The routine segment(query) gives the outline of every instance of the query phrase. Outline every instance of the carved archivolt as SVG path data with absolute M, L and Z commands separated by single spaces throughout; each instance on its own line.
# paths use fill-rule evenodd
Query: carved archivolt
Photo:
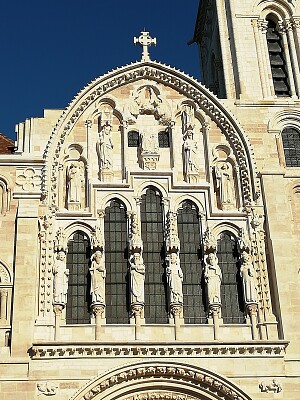
M 0 263 L 0 283 L 9 283 L 11 282 L 10 275 L 7 269 Z
M 97 400 L 115 398 L 129 398 L 133 399 L 132 393 L 136 393 L 134 399 L 166 398 L 159 395 L 165 390 L 172 393 L 170 399 L 175 399 L 200 398 L 204 400 L 220 398 L 226 400 L 250 400 L 250 398 L 237 387 L 222 377 L 214 373 L 201 368 L 193 367 L 185 364 L 170 362 L 166 363 L 149 361 L 121 368 L 97 378 L 90 382 L 69 400 Z M 157 393 L 157 397 L 146 397 L 145 390 L 149 385 L 150 392 Z
M 215 121 L 225 135 L 230 144 L 234 149 L 240 172 L 243 198 L 245 204 L 250 204 L 255 198 L 255 193 L 259 191 L 259 181 L 254 177 L 255 171 L 255 166 L 253 163 L 253 152 L 250 145 L 238 124 L 232 116 L 217 100 L 212 93 L 193 79 L 174 69 L 154 62 L 149 62 L 145 63 L 136 63 L 113 72 L 95 80 L 85 88 L 76 96 L 67 109 L 62 115 L 53 131 L 50 139 L 46 147 L 44 155 L 46 162 L 43 172 L 42 190 L 45 197 L 49 191 L 52 195 L 51 204 L 57 204 L 57 180 L 59 164 L 59 159 L 65 140 L 68 136 L 74 125 L 82 115 L 85 110 L 99 97 L 118 87 L 135 81 L 142 78 L 161 82 L 179 91 L 190 99 L 204 112 Z M 252 168 L 249 167 L 252 162 Z

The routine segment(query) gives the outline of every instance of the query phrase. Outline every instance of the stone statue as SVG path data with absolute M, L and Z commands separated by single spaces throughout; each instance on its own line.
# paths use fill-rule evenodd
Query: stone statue
M 192 106 L 187 104 L 185 104 L 181 113 L 182 129 L 183 133 L 184 133 L 189 129 L 193 129 L 194 127 L 194 110 Z
M 91 276 L 91 283 L 90 292 L 92 299 L 92 303 L 100 303 L 105 304 L 105 284 L 106 272 L 103 255 L 102 251 L 96 251 L 91 258 L 91 266 L 89 269 Z
M 65 305 L 67 302 L 68 280 L 69 274 L 69 269 L 66 268 L 66 255 L 64 251 L 59 251 L 53 268 L 54 280 L 54 303 L 63 304 Z
M 204 275 L 207 286 L 207 290 L 208 300 L 209 304 L 221 303 L 221 298 L 220 289 L 222 278 L 222 273 L 220 268 L 218 264 L 218 259 L 215 253 L 209 253 L 206 258 L 205 261 Z
M 132 254 L 129 260 L 130 265 L 131 285 L 132 302 L 144 303 L 144 289 L 145 271 L 145 267 L 142 256 L 140 253 L 137 252 Z
M 153 132 L 154 131 L 148 128 L 145 128 L 143 132 L 141 133 L 142 145 L 142 154 L 155 154 L 159 153 L 159 148 L 158 137 L 157 133 Z
M 243 252 L 241 260 L 242 262 L 240 269 L 240 275 L 242 279 L 243 285 L 244 298 L 245 302 L 256 302 L 257 300 L 255 282 L 255 270 L 252 262 L 251 257 L 247 252 Z
M 74 161 L 68 166 L 67 171 L 67 195 L 68 203 L 79 203 L 80 205 L 82 198 L 82 194 L 84 186 L 84 175 L 83 166 L 81 162 L 77 161 Z
M 199 171 L 199 158 L 197 153 L 198 147 L 197 143 L 193 138 L 193 131 L 189 129 L 188 129 L 184 139 L 183 146 L 183 167 L 184 177 L 186 181 L 188 181 L 188 177 L 190 173 L 198 173 Z
M 225 161 L 222 161 L 217 163 L 215 167 L 216 185 L 218 190 L 219 196 L 219 200 L 221 209 L 230 209 L 235 207 L 235 197 L 234 180 L 233 176 L 232 167 L 230 163 Z
M 166 271 L 170 292 L 170 303 L 183 303 L 183 293 L 182 286 L 183 278 L 183 274 L 182 270 L 180 266 L 180 261 L 178 253 L 173 252 L 175 253 L 171 253 L 168 261 L 168 265 Z
M 108 123 L 106 123 L 102 128 L 100 133 L 99 134 L 99 138 L 97 144 L 97 150 L 99 161 L 99 165 L 101 170 L 103 169 L 107 169 L 111 170 L 113 165 L 113 147 L 111 135 L 112 126 Z

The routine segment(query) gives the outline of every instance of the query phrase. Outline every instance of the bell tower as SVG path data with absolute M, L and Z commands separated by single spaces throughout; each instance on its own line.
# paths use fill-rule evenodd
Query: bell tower
M 241 2 L 230 0 L 202 0 L 200 2 L 193 41 L 197 43 L 199 49 L 201 69 L 204 84 L 212 90 L 218 97 L 243 101 L 266 101 L 270 100 L 282 103 L 299 100 L 300 96 L 300 2 L 295 0 L 252 1 L 248 0 Z

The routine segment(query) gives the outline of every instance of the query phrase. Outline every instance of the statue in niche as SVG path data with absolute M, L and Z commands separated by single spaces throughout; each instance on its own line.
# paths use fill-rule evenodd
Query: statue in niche
M 183 278 L 183 273 L 180 264 L 179 254 L 175 252 L 170 254 L 166 271 L 169 286 L 170 292 L 170 303 L 183 303 L 183 292 L 182 288 Z
M 113 147 L 111 135 L 112 127 L 109 123 L 105 122 L 107 123 L 102 127 L 96 147 L 99 160 L 99 166 L 101 170 L 106 169 L 111 170 L 113 166 Z
M 235 207 L 235 190 L 234 185 L 235 187 L 233 175 L 232 166 L 229 162 L 225 161 L 219 161 L 215 166 L 215 170 L 216 184 L 218 192 L 220 207 L 222 210 L 231 209 Z
M 216 303 L 221 304 L 221 296 L 220 289 L 222 278 L 222 273 L 218 263 L 218 259 L 216 253 L 209 253 L 205 260 L 204 277 L 207 285 L 207 289 L 208 301 L 210 305 Z
M 187 104 L 185 104 L 181 113 L 182 128 L 182 132 L 184 133 L 189 129 L 193 129 L 194 127 L 194 109 L 191 105 Z
M 142 145 L 142 154 L 158 154 L 159 152 L 159 148 L 158 137 L 157 133 L 153 132 L 153 130 L 148 128 L 145 128 L 143 132 L 141 133 Z
M 184 135 L 183 150 L 183 167 L 184 177 L 186 181 L 189 181 L 188 176 L 189 178 L 189 174 L 198 174 L 199 170 L 199 158 L 197 152 L 198 148 L 198 144 L 197 143 L 193 138 L 193 131 L 190 129 L 188 129 L 185 136 Z
M 71 203 L 75 203 L 81 205 L 82 196 L 84 189 L 84 173 L 83 166 L 82 162 L 78 161 L 72 161 L 67 168 L 67 201 L 68 205 Z
M 255 270 L 251 259 L 251 255 L 244 251 L 242 254 L 241 260 L 240 275 L 242 279 L 243 284 L 243 288 L 244 298 L 245 302 L 256 302 L 257 300 L 255 282 Z
M 53 267 L 54 283 L 54 303 L 63 304 L 65 305 L 67 302 L 68 280 L 69 276 L 69 269 L 66 268 L 66 255 L 63 250 L 58 251 L 55 263 Z
M 131 285 L 132 302 L 144 303 L 144 289 L 145 271 L 145 267 L 142 256 L 139 252 L 134 252 L 131 256 L 129 260 L 130 267 Z
M 106 272 L 104 260 L 102 251 L 98 250 L 92 255 L 91 260 L 91 266 L 89 269 L 91 276 L 91 283 L 90 292 L 92 299 L 92 303 L 100 303 L 105 304 L 105 284 Z

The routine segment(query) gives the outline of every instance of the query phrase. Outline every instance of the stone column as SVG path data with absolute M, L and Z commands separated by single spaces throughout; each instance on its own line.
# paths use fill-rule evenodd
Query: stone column
M 287 35 L 287 29 L 284 23 L 280 21 L 279 23 L 278 21 L 278 30 L 281 35 L 284 49 L 284 54 L 286 62 L 287 69 L 290 86 L 291 94 L 294 98 L 296 95 L 296 91 L 294 77 L 293 70 L 291 62 L 291 57 L 290 53 L 288 40 Z
M 57 303 L 53 305 L 53 309 L 55 314 L 55 322 L 54 339 L 55 341 L 59 341 L 60 339 L 60 328 L 62 316 L 62 313 L 65 306 L 64 304 L 59 304 Z
M 95 330 L 95 339 L 96 341 L 100 340 L 101 336 L 102 317 L 103 314 L 105 309 L 105 305 L 101 303 L 96 303 L 96 302 L 91 305 L 91 307 L 92 311 L 95 317 L 95 321 L 96 325 Z
M 293 25 L 293 21 L 288 19 L 284 21 L 286 32 L 287 32 L 287 36 L 289 47 L 293 72 L 293 74 L 295 81 L 296 93 L 299 98 L 300 96 L 300 76 L 299 63 L 299 59 L 297 55 L 297 52 L 295 42 Z
M 5 321 L 7 320 L 7 307 L 8 289 L 6 288 L 1 288 L 0 291 L 0 320 Z
M 183 310 L 183 305 L 180 303 L 172 303 L 170 306 L 170 311 L 173 316 L 174 316 L 175 330 L 175 340 L 177 340 L 181 323 Z
M 257 21 L 257 25 L 259 32 L 259 39 L 261 51 L 261 56 L 263 67 L 264 72 L 263 79 L 265 79 L 266 85 L 266 96 L 269 97 L 274 97 L 275 95 L 274 85 L 273 82 L 270 62 L 269 57 L 269 51 L 268 51 L 266 35 L 268 26 L 268 22 L 265 20 L 259 20 Z
M 252 19 L 252 24 L 254 32 L 254 36 L 257 53 L 257 57 L 260 76 L 260 82 L 261 80 L 263 98 L 267 98 L 270 94 L 270 89 L 268 84 L 267 86 L 267 81 L 266 71 L 264 63 L 266 57 L 262 50 L 263 50 L 261 46 L 261 40 L 260 38 L 262 29 L 265 29 L 263 24 L 262 21 L 258 22 L 258 20 L 254 19 L 253 21 Z
M 141 324 L 143 317 L 144 303 L 137 303 L 137 302 L 131 304 L 131 309 L 133 316 L 134 314 L 135 322 L 135 340 L 140 340 L 141 338 Z
M 256 302 L 250 303 L 246 303 L 246 306 L 247 312 L 250 318 L 251 326 L 252 338 L 253 340 L 257 340 L 258 338 L 257 321 L 258 305 Z
M 220 338 L 220 328 L 219 330 L 220 325 L 221 305 L 220 303 L 213 303 L 209 304 L 209 313 L 211 316 L 213 320 L 214 334 L 214 340 L 219 340 Z

